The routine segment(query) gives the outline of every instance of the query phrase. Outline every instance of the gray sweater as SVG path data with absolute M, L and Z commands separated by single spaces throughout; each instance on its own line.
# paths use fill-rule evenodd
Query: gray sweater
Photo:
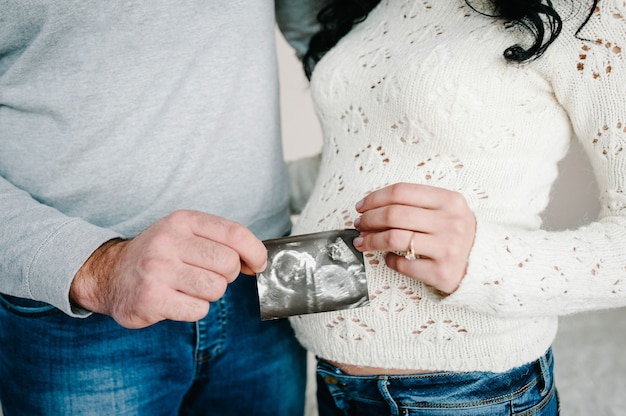
M 0 0 L 0 292 L 47 302 L 74 316 L 81 313 L 72 310 L 67 297 L 74 274 L 97 247 L 112 237 L 131 237 L 175 209 L 196 209 L 244 223 L 260 238 L 278 237 L 289 229 L 288 182 L 281 152 L 277 74 L 274 40 L 274 9 L 271 2 L 254 0 L 112 1 Z M 276 6 L 288 38 L 301 48 L 314 27 L 315 0 L 305 0 Z

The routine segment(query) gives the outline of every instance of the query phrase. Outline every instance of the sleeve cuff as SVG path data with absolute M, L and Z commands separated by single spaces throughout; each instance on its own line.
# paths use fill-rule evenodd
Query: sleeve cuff
M 79 219 L 73 219 L 59 226 L 41 245 L 36 252 L 29 268 L 27 278 L 28 287 L 32 298 L 51 304 L 70 316 L 79 318 L 89 316 L 90 312 L 71 304 L 69 298 L 70 286 L 77 271 L 98 247 L 108 240 L 122 236 L 114 231 L 98 227 Z

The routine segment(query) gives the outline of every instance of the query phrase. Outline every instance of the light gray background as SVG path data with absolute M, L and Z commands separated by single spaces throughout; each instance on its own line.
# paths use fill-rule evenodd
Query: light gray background
M 616 416 L 625 414 L 626 397 L 623 393 L 626 389 L 626 359 L 621 348 L 626 342 L 626 309 L 572 315 L 562 318 L 559 332 L 554 347 L 556 358 L 556 378 L 562 404 L 562 415 L 567 416 Z M 314 154 L 321 149 L 321 132 L 312 108 L 308 91 L 308 84 L 302 72 L 300 63 L 279 34 L 278 45 L 281 85 L 283 142 L 286 159 L 290 160 Z M 588 161 L 578 144 L 574 143 L 569 153 L 560 166 L 561 176 L 553 191 L 553 199 L 544 216 L 546 226 L 555 229 L 574 227 L 594 219 L 598 213 L 597 190 Z M 313 372 L 309 371 L 307 416 L 317 415 L 315 401 Z

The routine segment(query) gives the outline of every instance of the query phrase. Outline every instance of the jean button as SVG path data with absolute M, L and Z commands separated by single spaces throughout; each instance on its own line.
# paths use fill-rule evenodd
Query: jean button
M 324 380 L 327 384 L 332 385 L 336 385 L 338 384 L 338 380 L 335 378 L 329 375 L 326 375 L 324 378 Z

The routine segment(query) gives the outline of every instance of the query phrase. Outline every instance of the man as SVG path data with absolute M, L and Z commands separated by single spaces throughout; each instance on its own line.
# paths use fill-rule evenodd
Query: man
M 279 137 L 273 3 L 262 1 L 114 1 L 0 0 L 0 293 L 0 397 L 5 415 L 147 414 L 151 415 L 250 414 L 292 415 L 302 413 L 305 377 L 303 350 L 297 345 L 287 321 L 260 322 L 254 278 L 239 273 L 253 274 L 265 268 L 266 252 L 260 240 L 285 234 L 289 229 L 288 186 Z M 300 50 L 314 29 L 315 1 L 278 1 L 276 10 L 288 36 Z

